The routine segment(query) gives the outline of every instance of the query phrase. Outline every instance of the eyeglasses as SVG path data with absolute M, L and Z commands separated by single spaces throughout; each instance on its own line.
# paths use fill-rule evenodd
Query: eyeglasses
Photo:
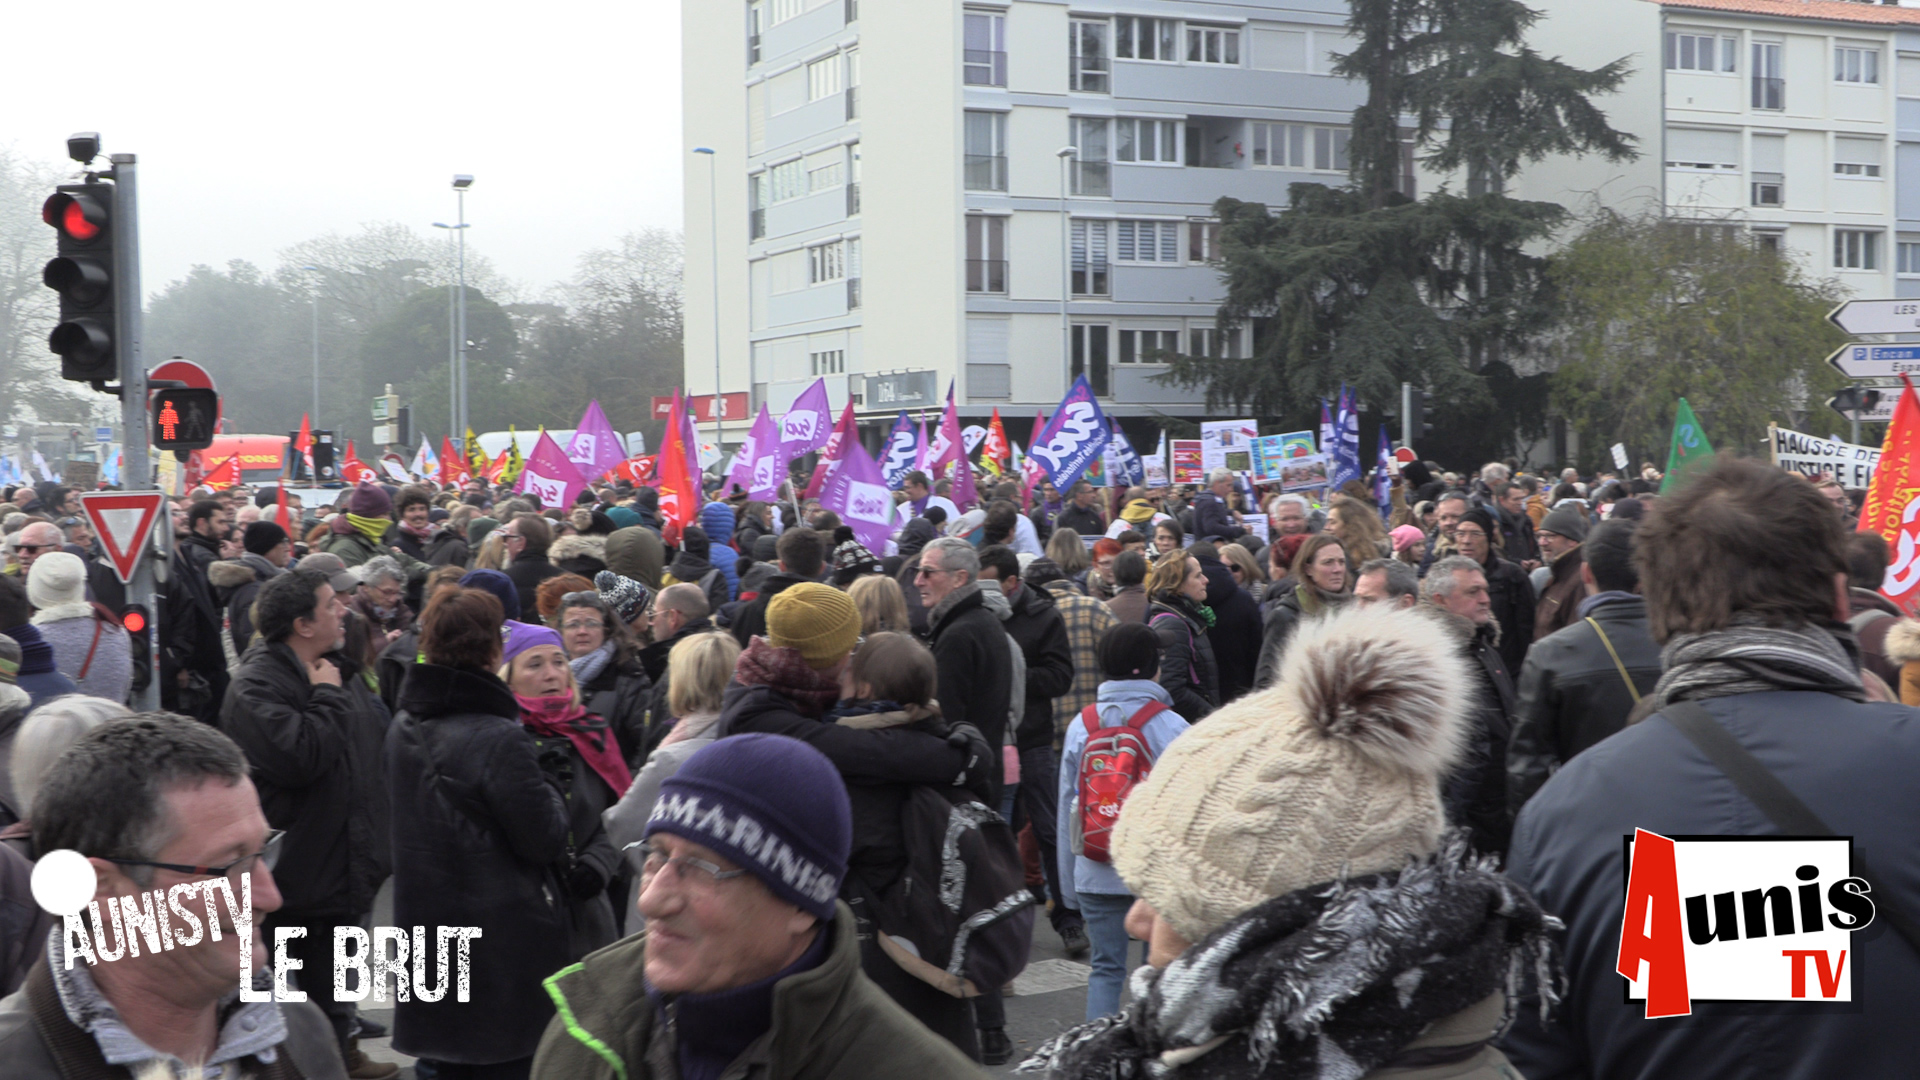
M 953 572 L 947 569 L 934 568 L 932 569 L 922 566 L 916 569 L 916 578 L 932 576 L 936 574 L 940 574 Z
M 258 852 L 244 856 L 222 866 L 198 866 L 151 861 L 108 857 L 104 860 L 122 866 L 144 866 L 167 870 L 193 877 L 217 877 L 232 876 L 235 872 L 246 873 L 252 870 L 252 864 L 256 859 L 269 871 L 274 869 L 280 856 L 285 834 L 284 830 L 274 830 L 268 834 L 262 849 Z
M 1455 534 L 1456 538 L 1483 538 L 1487 535 L 1485 531 L 1477 527 L 1456 526 Z
M 30 554 L 36 554 L 41 551 L 55 549 L 61 545 L 55 544 L 44 544 L 40 545 L 28 544 L 16 544 L 14 550 L 19 553 Z
M 644 883 L 671 866 L 682 882 L 697 888 L 711 888 L 719 883 L 746 875 L 745 869 L 725 870 L 711 862 L 691 855 L 673 856 L 660 849 L 650 846 L 647 841 L 637 841 L 623 846 L 622 852 L 628 863 L 641 877 Z
M 519 541 L 524 542 L 525 537 L 512 533 L 501 533 L 503 544 Z

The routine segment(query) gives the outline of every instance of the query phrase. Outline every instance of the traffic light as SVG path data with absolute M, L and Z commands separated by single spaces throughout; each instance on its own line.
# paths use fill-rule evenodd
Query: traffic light
M 397 411 L 395 442 L 400 445 L 405 446 L 413 442 L 411 405 L 403 405 Z
M 1830 407 L 1843 414 L 1872 411 L 1883 397 L 1880 390 L 1859 385 L 1851 385 L 1841 389 L 1828 402 Z
M 184 452 L 209 447 L 214 437 L 219 411 L 219 400 L 216 390 L 201 388 L 173 388 L 154 392 L 152 399 L 152 444 L 159 448 Z
M 127 605 L 121 616 L 121 625 L 128 635 L 132 662 L 132 690 L 137 692 L 145 689 L 152 681 L 152 648 L 151 617 L 146 606 L 138 603 Z M 166 525 L 164 520 L 159 524 Z
M 1426 392 L 1408 387 L 1404 394 L 1405 414 L 1403 430 L 1404 435 L 1403 442 L 1410 444 L 1420 441 L 1433 432 L 1433 425 L 1425 420 L 1426 400 Z
M 62 357 L 62 379 L 97 383 L 118 378 L 120 368 L 115 333 L 115 314 L 118 285 L 114 275 L 113 184 L 93 183 L 61 185 L 43 205 L 43 220 L 58 231 L 57 256 L 44 267 L 43 283 L 59 293 L 59 322 L 49 336 L 50 350 Z
M 318 483 L 339 480 L 339 472 L 335 460 L 334 431 L 313 431 L 312 435 L 313 441 L 311 449 L 313 461 L 314 482 Z

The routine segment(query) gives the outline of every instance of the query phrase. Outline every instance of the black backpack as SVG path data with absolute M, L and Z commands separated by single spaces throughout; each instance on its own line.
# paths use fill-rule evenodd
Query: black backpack
M 1002 817 L 963 788 L 924 785 L 913 787 L 901 811 L 908 864 L 888 888 L 864 899 L 882 951 L 912 975 L 955 997 L 972 997 L 1002 988 L 1024 969 L 1030 952 L 1037 899 L 1026 886 L 1024 868 L 1014 832 Z

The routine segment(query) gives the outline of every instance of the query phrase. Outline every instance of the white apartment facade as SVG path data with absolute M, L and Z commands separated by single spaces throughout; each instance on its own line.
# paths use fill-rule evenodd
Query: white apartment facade
M 851 398 L 870 440 L 903 408 L 934 413 L 952 382 L 963 418 L 982 421 L 995 407 L 1022 442 L 1035 410 L 1051 410 L 1076 375 L 1086 374 L 1108 413 L 1146 428 L 1155 414 L 1202 416 L 1204 393 L 1156 383 L 1165 352 L 1245 353 L 1245 330 L 1227 340 L 1213 326 L 1221 295 L 1211 203 L 1222 195 L 1283 206 L 1292 181 L 1345 182 L 1346 125 L 1365 88 L 1330 75 L 1327 53 L 1347 49 L 1340 0 L 1075 0 L 920 0 L 707 0 L 683 5 L 685 138 L 714 152 L 686 157 L 686 388 L 702 395 L 721 385 L 781 412 L 814 377 L 825 376 L 836 408 Z
M 1515 195 L 1559 201 L 1577 212 L 1598 202 L 1622 210 L 1662 209 L 1673 215 L 1737 221 L 1751 229 L 1757 242 L 1792 256 L 1814 278 L 1831 278 L 1859 298 L 1920 295 L 1920 10 L 1833 0 L 1544 0 L 1544 17 L 1529 36 L 1537 50 L 1589 68 L 1626 55 L 1634 69 L 1620 93 L 1602 101 L 1616 127 L 1640 137 L 1641 160 L 1597 175 L 1591 161 L 1552 160 L 1529 168 L 1515 185 Z

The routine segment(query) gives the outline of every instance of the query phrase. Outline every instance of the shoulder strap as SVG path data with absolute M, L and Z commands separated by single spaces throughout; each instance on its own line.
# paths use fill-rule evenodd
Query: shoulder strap
M 1788 835 L 1834 837 L 1833 830 L 1697 702 L 1683 701 L 1667 704 L 1659 711 L 1733 782 L 1736 788 Z M 1920 952 L 1920 925 L 1916 925 L 1894 906 L 1892 894 L 1880 888 L 1864 854 L 1855 848 L 1852 855 L 1856 876 L 1867 880 L 1877 908 L 1910 945 Z
M 103 628 L 101 619 L 95 618 L 92 638 L 88 652 L 83 664 L 76 677 L 76 681 L 85 679 L 96 652 Z
M 1639 704 L 1642 697 L 1610 639 L 1598 621 L 1589 615 L 1583 620 L 1593 628 L 1612 659 L 1617 670 L 1627 687 L 1635 705 Z
M 1848 621 L 1849 627 L 1857 634 L 1861 633 L 1869 626 L 1881 620 L 1895 618 L 1891 614 L 1878 609 L 1871 608 L 1854 614 Z
M 1157 701 L 1151 701 L 1135 713 L 1127 722 L 1127 726 L 1139 731 L 1158 714 L 1168 709 L 1167 704 Z
M 1100 728 L 1097 712 L 1097 704 L 1088 704 L 1081 712 L 1081 719 L 1089 738 L 1094 737 Z

